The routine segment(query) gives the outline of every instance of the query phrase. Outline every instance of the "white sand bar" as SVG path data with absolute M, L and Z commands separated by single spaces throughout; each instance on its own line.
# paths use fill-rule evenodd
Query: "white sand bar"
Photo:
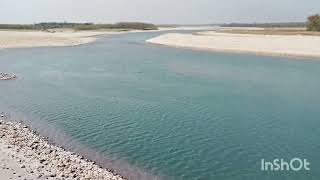
M 238 34 L 222 33 L 211 31 L 206 32 L 202 32 L 195 34 L 190 34 L 170 33 L 159 36 L 152 39 L 147 40 L 147 42 L 156 44 L 179 47 L 200 49 L 209 50 L 220 52 L 254 53 L 257 54 L 269 55 L 284 56 L 309 57 L 313 57 L 317 58 L 320 57 L 320 36 L 291 35 L 264 35 L 242 34 Z
M 90 43 L 96 40 L 94 36 L 106 34 L 114 34 L 120 32 L 102 31 L 83 31 L 79 32 L 69 31 L 56 32 L 54 33 L 39 31 L 0 31 L 0 48 L 17 48 L 36 47 L 53 46 L 51 47 L 58 46 L 73 46 L 83 44 Z

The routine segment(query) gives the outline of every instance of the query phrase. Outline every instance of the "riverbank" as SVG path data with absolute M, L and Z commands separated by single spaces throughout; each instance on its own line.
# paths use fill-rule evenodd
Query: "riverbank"
M 0 117 L 0 180 L 19 179 L 94 179 L 117 180 L 125 179 L 120 176 L 100 167 L 94 163 L 74 153 L 66 151 L 62 148 L 49 143 L 46 138 L 39 135 L 27 127 L 20 123 L 11 122 L 4 120 L 6 117 Z
M 91 43 L 97 40 L 96 36 L 103 35 L 109 35 L 125 33 L 136 32 L 153 32 L 170 30 L 174 30 L 176 28 L 160 28 L 157 30 L 99 30 L 95 31 L 91 30 L 81 31 L 76 31 L 69 29 L 60 29 L 48 31 L 39 31 L 17 30 L 0 30 L 0 49 L 15 48 L 21 48 L 42 47 L 52 47 L 71 46 L 75 46 L 84 44 Z
M 263 55 L 280 56 L 305 57 L 316 58 L 320 58 L 320 36 L 296 35 L 269 35 L 247 34 L 241 34 L 227 33 L 211 31 L 201 32 L 194 34 L 190 34 L 170 33 L 159 36 L 152 39 L 147 40 L 148 43 L 170 46 L 206 50 L 219 52 L 242 53 L 250 53 Z
M 61 46 L 74 46 L 94 42 L 97 38 L 94 36 L 109 34 L 117 34 L 122 32 L 110 31 L 82 31 L 62 30 L 57 32 L 33 31 L 20 31 L 7 30 L 3 31 L 0 31 L 0 48 L 16 48 L 39 47 L 43 47 L 48 46 L 52 47 Z

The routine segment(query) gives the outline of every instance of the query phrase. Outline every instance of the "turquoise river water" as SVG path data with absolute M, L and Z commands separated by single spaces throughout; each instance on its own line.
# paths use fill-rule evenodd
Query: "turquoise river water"
M 314 60 L 218 53 L 172 48 L 146 44 L 145 40 L 161 34 L 161 31 L 147 33 L 133 33 L 100 37 L 95 43 L 72 47 L 14 49 L 0 50 L 0 72 L 15 73 L 19 78 L 13 81 L 0 81 L 0 111 L 5 111 L 14 119 L 22 119 L 49 136 L 53 142 L 59 143 L 68 149 L 80 152 L 95 159 L 132 179 L 179 179 L 255 180 L 320 180 L 320 61 Z M 261 159 L 268 161 L 278 158 L 288 161 L 297 157 L 311 162 L 310 171 L 261 171 Z

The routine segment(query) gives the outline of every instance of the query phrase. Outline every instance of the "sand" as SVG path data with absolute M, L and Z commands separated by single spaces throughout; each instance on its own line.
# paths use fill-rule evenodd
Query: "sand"
M 127 33 L 140 32 L 157 32 L 162 31 L 175 30 L 175 28 L 160 28 L 157 30 L 147 30 L 149 31 L 141 30 L 132 30 L 124 31 L 110 30 L 88 31 L 76 31 L 69 29 L 59 29 L 51 30 L 51 32 L 42 31 L 12 30 L 0 30 L 0 49 L 13 48 L 19 48 L 42 47 L 49 47 L 70 46 L 74 46 L 93 42 L 97 39 L 96 36 L 103 35 L 107 35 Z M 52 31 L 56 31 L 53 34 Z
M 27 171 L 24 167 L 23 169 L 22 161 L 26 161 L 20 159 L 24 159 L 23 156 L 18 157 L 16 153 L 10 149 L 8 144 L 6 143 L 1 139 L 0 140 L 0 178 L 1 180 L 18 179 L 25 179 L 23 178 L 30 179 L 36 179 L 39 174 L 33 173 L 34 174 L 27 172 Z
M 177 47 L 190 48 L 222 52 L 245 53 L 250 53 L 266 55 L 279 56 L 307 57 L 318 58 L 320 57 L 320 36 L 292 35 L 267 35 L 245 34 L 238 34 L 224 33 L 212 31 L 205 32 L 201 32 L 194 34 L 168 33 L 152 39 L 146 41 L 150 43 Z
M 43 47 L 47 46 L 51 47 L 62 46 L 74 46 L 93 42 L 97 39 L 94 37 L 98 35 L 111 34 L 117 34 L 121 32 L 105 31 L 84 31 L 76 32 L 68 30 L 66 31 L 62 31 L 53 33 L 41 31 L 0 31 L 0 49 L 9 48 L 18 48 L 39 47 Z

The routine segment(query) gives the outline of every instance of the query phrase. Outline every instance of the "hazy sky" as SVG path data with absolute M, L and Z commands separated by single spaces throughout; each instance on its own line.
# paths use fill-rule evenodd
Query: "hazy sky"
M 252 22 L 273 22 L 304 21 L 309 14 L 320 13 L 320 0 L 0 0 L 0 23 L 32 23 L 48 21 L 68 21 L 106 23 L 124 21 L 141 21 L 155 23 L 195 23 L 199 24 L 204 23 Z

